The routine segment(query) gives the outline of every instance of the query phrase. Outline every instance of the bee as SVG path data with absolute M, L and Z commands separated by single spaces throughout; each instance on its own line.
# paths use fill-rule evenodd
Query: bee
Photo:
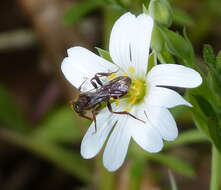
M 118 99 L 125 96 L 129 91 L 132 80 L 127 76 L 119 76 L 111 80 L 107 83 L 103 84 L 103 83 L 100 78 L 103 77 L 107 77 L 117 72 L 112 72 L 110 73 L 96 73 L 94 77 L 90 79 L 90 81 L 93 86 L 95 90 L 86 92 L 81 92 L 81 89 L 86 80 L 82 83 L 78 89 L 78 96 L 76 101 L 70 101 L 70 104 L 73 110 L 80 116 L 87 119 L 91 120 L 95 122 L 95 133 L 97 129 L 96 120 L 96 116 L 99 112 L 102 106 L 102 103 L 105 102 L 109 111 L 114 114 L 124 114 L 128 115 L 137 120 L 141 121 L 145 123 L 144 121 L 139 119 L 135 116 L 126 111 L 118 111 L 120 112 L 113 111 L 110 101 L 111 97 L 113 99 Z M 93 117 L 89 117 L 87 114 L 86 116 L 87 111 L 91 111 Z

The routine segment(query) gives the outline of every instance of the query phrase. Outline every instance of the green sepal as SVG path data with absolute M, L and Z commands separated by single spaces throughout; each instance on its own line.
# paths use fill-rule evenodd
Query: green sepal
M 164 44 L 164 39 L 162 35 L 158 26 L 156 25 L 154 25 L 151 38 L 151 49 L 156 51 L 158 53 L 159 51 L 160 53 L 163 48 Z
M 109 52 L 100 48 L 96 47 L 95 47 L 97 50 L 100 56 L 107 60 L 111 62 L 113 62 Z

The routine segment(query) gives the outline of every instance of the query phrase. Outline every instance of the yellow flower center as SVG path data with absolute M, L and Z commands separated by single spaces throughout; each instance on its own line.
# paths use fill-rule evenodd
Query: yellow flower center
M 146 84 L 144 80 L 136 78 L 137 79 L 132 79 L 132 83 L 130 87 L 129 94 L 128 92 L 129 97 L 129 101 L 131 105 L 137 104 L 141 102 L 143 99 L 146 93 Z
M 128 101 L 129 105 L 124 108 L 124 110 L 129 112 L 131 110 L 132 106 L 132 105 L 139 104 L 142 100 L 143 102 L 144 97 L 146 94 L 146 83 L 144 79 L 138 78 L 133 78 L 133 77 L 131 78 L 132 82 L 130 86 L 130 88 L 126 97 L 125 97 Z M 132 66 L 131 65 L 128 69 L 129 73 L 133 75 L 135 72 L 135 68 Z M 108 77 L 109 80 L 112 80 L 116 78 L 117 77 L 116 73 L 114 73 L 109 76 Z M 119 104 L 119 99 L 115 99 L 111 98 L 111 101 L 115 101 L 116 106 L 120 105 Z M 125 72 L 123 72 L 122 76 L 127 76 L 129 75 Z

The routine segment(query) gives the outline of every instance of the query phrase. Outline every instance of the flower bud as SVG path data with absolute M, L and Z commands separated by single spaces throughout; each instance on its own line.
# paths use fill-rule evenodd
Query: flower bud
M 173 12 L 171 7 L 168 1 L 166 0 L 151 0 L 150 4 L 149 5 L 149 13 L 154 19 L 156 23 L 163 26 L 168 27 L 172 24 L 173 16 Z

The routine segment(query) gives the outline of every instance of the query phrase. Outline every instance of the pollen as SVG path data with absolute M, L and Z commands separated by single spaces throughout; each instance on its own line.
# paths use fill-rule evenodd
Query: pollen
M 109 77 L 108 75 L 108 79 L 111 80 L 115 79 L 116 77 L 116 73 L 112 73 Z
M 126 106 L 124 110 L 128 112 L 132 109 L 130 108 L 132 107 L 128 106 L 127 107 Z
M 129 103 L 132 105 L 140 103 L 144 98 L 144 97 L 146 93 L 146 84 L 144 80 L 138 79 L 133 79 L 130 88 L 128 95 L 129 95 Z
M 123 76 L 128 76 L 126 72 L 123 72 Z
M 132 66 L 131 65 L 128 69 L 131 74 L 134 74 L 135 70 L 136 69 Z
M 117 98 L 116 100 L 115 98 L 115 103 L 117 107 L 119 104 L 119 98 Z

